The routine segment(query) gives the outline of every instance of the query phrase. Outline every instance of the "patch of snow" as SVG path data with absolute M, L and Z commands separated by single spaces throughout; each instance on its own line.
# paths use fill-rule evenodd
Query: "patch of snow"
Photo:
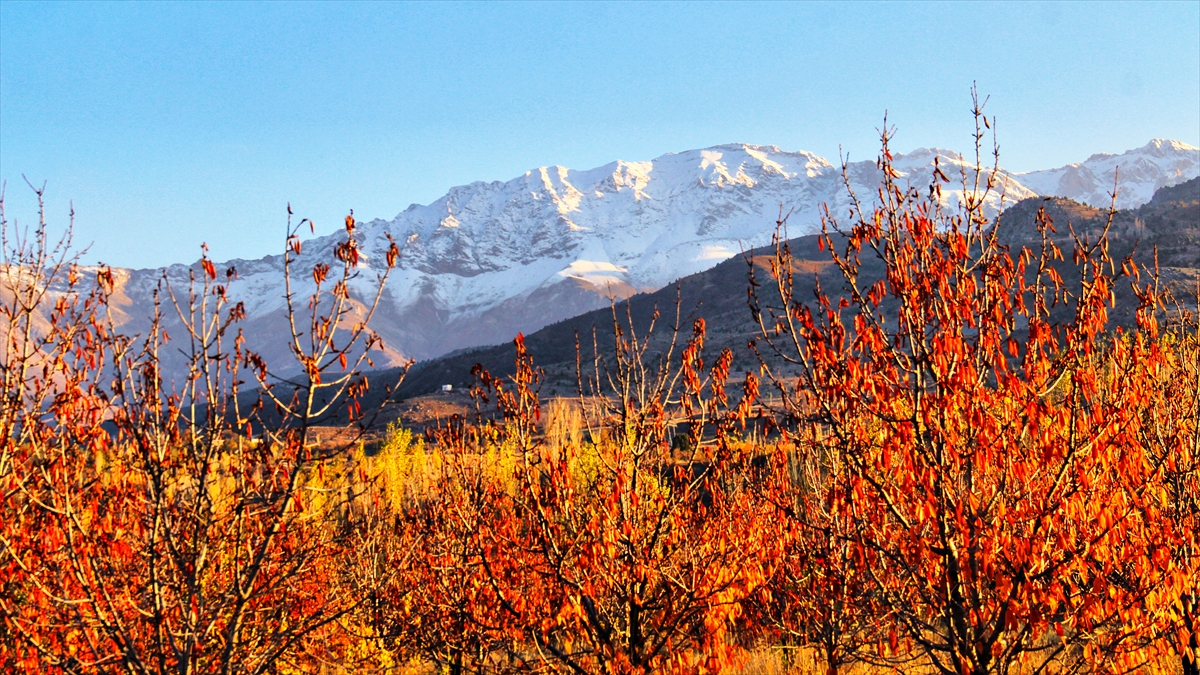
M 700 253 L 697 257 L 693 258 L 693 262 L 714 261 L 723 261 L 738 254 L 724 245 L 711 245 L 709 246 L 703 246 Z
M 627 268 L 618 266 L 606 261 L 575 260 L 564 269 L 556 273 L 561 277 L 578 279 L 600 287 L 611 284 L 615 285 L 627 283 Z

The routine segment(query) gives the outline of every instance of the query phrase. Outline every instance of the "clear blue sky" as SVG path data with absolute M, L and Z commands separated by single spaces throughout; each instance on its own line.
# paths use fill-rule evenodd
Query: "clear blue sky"
M 1084 159 L 1094 152 L 1120 152 L 1161 136 L 1200 145 L 1200 2 L 1149 3 L 741 4 L 542 4 L 26 3 L 3 0 L 0 4 L 0 177 L 7 181 L 9 217 L 32 218 L 32 199 L 20 176 L 49 181 L 51 217 L 62 222 L 71 198 L 77 211 L 77 241 L 95 242 L 89 259 L 132 267 L 194 260 L 204 240 L 218 259 L 259 256 L 280 251 L 285 203 L 329 233 L 351 207 L 360 218 L 390 218 L 414 202 L 429 203 L 452 186 L 478 180 L 507 180 L 546 163 L 583 168 L 734 141 L 810 150 L 835 161 L 840 145 L 854 158 L 873 158 L 883 111 L 899 127 L 899 150 L 931 145 L 966 150 L 971 127 L 968 92 L 973 80 L 993 99 L 988 110 L 999 118 L 1003 163 L 1015 170 L 1046 168 Z

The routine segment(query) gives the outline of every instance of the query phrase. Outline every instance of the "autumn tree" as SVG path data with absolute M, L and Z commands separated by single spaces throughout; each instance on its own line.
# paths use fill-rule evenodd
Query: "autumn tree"
M 502 471 L 493 472 L 486 500 L 491 516 L 483 522 L 470 521 L 473 556 L 456 569 L 479 604 L 458 607 L 474 630 L 490 629 L 494 646 L 506 641 L 505 668 L 524 671 L 563 670 L 580 673 L 636 673 L 711 670 L 736 662 L 741 649 L 735 628 L 744 600 L 762 585 L 774 561 L 774 538 L 760 527 L 762 513 L 747 484 L 745 452 L 723 431 L 743 419 L 755 392 L 752 379 L 740 404 L 728 404 L 726 391 L 730 354 L 725 352 L 710 366 L 703 361 L 704 323 L 698 319 L 686 344 L 680 344 L 678 318 L 664 341 L 653 343 L 651 326 L 641 335 L 614 314 L 615 342 L 612 352 L 594 350 L 591 373 L 580 364 L 580 407 L 588 411 L 588 431 L 578 439 L 551 444 L 541 432 L 540 371 L 517 336 L 515 376 L 504 382 L 477 368 L 478 391 L 497 403 L 500 420 L 478 420 L 455 440 L 442 438 L 444 453 L 474 455 L 465 463 L 478 465 L 491 456 Z M 685 421 L 691 441 L 684 456 L 672 456 L 672 421 Z M 438 612 L 441 627 L 457 614 Z M 447 488 L 445 494 L 459 497 L 462 488 Z M 486 666 L 486 659 L 475 658 L 475 668 Z
M 43 219 L 28 239 L 4 221 L 4 364 L 0 487 L 4 492 L 0 529 L 0 615 L 3 619 L 2 660 L 8 668 L 54 672 L 209 673 L 274 673 L 282 663 L 313 665 L 339 651 L 333 624 L 361 601 L 352 589 L 332 584 L 339 554 L 355 542 L 350 534 L 331 525 L 339 499 L 320 486 L 324 473 L 337 467 L 310 442 L 308 432 L 314 418 L 311 392 L 327 382 L 341 395 L 353 395 L 364 386 L 356 374 L 372 338 L 364 324 L 343 332 L 348 281 L 358 268 L 353 219 L 347 219 L 347 238 L 337 251 L 341 267 L 330 301 L 322 287 L 323 263 L 313 270 L 312 335 L 305 346 L 293 320 L 292 339 L 302 372 L 286 399 L 271 390 L 284 422 L 270 429 L 254 428 L 258 405 L 243 405 L 240 386 L 250 377 L 269 387 L 265 363 L 246 349 L 237 325 L 244 313 L 228 292 L 234 269 L 220 275 L 206 254 L 193 269 L 186 290 L 161 283 L 150 330 L 142 337 L 117 334 L 108 315 L 117 281 L 107 267 L 86 274 L 71 257 L 69 236 L 53 248 Z M 165 311 L 177 314 L 185 334 L 174 339 L 190 357 L 189 372 L 177 389 L 166 386 L 158 355 L 170 339 L 162 327 Z M 289 246 L 300 249 L 289 221 Z M 293 316 L 289 257 L 289 316 Z
M 485 566 L 490 533 L 497 524 L 512 520 L 511 502 L 504 488 L 510 480 L 511 462 L 505 463 L 495 447 L 495 426 L 488 424 L 478 409 L 473 420 L 455 416 L 429 432 L 433 442 L 430 466 L 426 470 L 427 490 L 382 502 L 381 514 L 388 522 L 372 542 L 379 550 L 368 553 L 378 558 L 383 582 L 372 585 L 369 598 L 361 609 L 372 632 L 397 661 L 425 661 L 452 675 L 479 672 L 506 672 L 522 662 L 523 635 L 508 630 L 508 619 L 501 606 L 502 594 L 523 587 L 519 569 L 498 588 Z M 411 484 L 413 478 L 396 476 L 389 478 Z
M 1147 392 L 1148 400 L 1142 411 L 1143 418 L 1138 428 L 1138 439 L 1148 451 L 1162 475 L 1155 488 L 1160 499 L 1166 502 L 1165 517 L 1176 537 L 1172 547 L 1172 564 L 1183 583 L 1162 588 L 1162 594 L 1178 593 L 1174 607 L 1169 609 L 1165 629 L 1180 658 L 1184 675 L 1200 674 L 1200 563 L 1200 381 L 1200 334 L 1196 315 L 1183 310 L 1177 310 L 1159 345 L 1164 353 L 1164 362 Z
M 760 487 L 763 499 L 772 505 L 781 517 L 771 526 L 783 544 L 780 558 L 768 582 L 750 604 L 753 621 L 760 626 L 765 636 L 787 654 L 811 648 L 828 675 L 835 675 L 853 663 L 886 661 L 873 649 L 887 620 L 887 608 L 875 602 L 870 591 L 870 567 L 880 561 L 842 536 L 852 515 L 834 495 L 840 470 L 835 456 L 811 451 L 820 445 L 812 439 L 799 439 L 785 432 L 772 456 L 771 479 Z M 808 450 L 800 454 L 795 451 L 797 445 Z
M 1064 279 L 1052 264 L 1061 257 L 1054 224 L 1042 213 L 1037 223 L 1041 246 L 1010 251 L 984 210 L 987 197 L 1005 187 L 998 167 L 981 165 L 979 147 L 991 122 L 976 99 L 976 166 L 961 172 L 961 203 L 945 208 L 940 189 L 951 180 L 936 163 L 929 191 L 904 184 L 891 155 L 892 128 L 883 126 L 879 190 L 865 206 L 853 193 L 849 224 L 827 211 L 819 241 L 842 276 L 842 289 L 819 289 L 812 301 L 797 296 L 789 245 L 778 237 L 768 294 L 751 290 L 768 360 L 763 360 L 792 427 L 807 430 L 797 451 L 836 457 L 836 472 L 818 496 L 846 515 L 829 535 L 868 561 L 869 593 L 891 625 L 881 641 L 885 653 L 895 654 L 911 643 L 936 671 L 950 675 L 1008 672 L 1017 667 L 1066 671 L 1090 668 L 1123 670 L 1159 664 L 1162 619 L 1188 578 L 1170 563 L 1178 533 L 1160 498 L 1161 471 L 1139 434 L 1149 392 L 1164 361 L 1153 321 L 1158 299 L 1152 286 L 1141 285 L 1137 331 L 1106 333 L 1113 286 L 1131 273 L 1128 261 L 1119 272 L 1107 253 L 1107 228 L 1091 235 L 1071 234 L 1074 279 Z M 1056 304 L 1069 310 L 1063 321 L 1051 316 Z

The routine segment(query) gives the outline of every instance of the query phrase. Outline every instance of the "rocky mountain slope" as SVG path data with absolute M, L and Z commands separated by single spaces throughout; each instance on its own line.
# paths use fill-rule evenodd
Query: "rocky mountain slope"
M 781 209 L 789 211 L 792 236 L 818 230 L 823 203 L 839 214 L 850 205 L 841 168 L 811 153 L 785 151 L 773 146 L 725 145 L 665 155 L 649 162 L 617 162 L 582 172 L 558 166 L 538 168 L 508 182 L 476 183 L 454 188 L 431 205 L 412 205 L 393 219 L 359 223 L 364 265 L 351 285 L 352 296 L 359 304 L 370 300 L 391 234 L 401 248 L 400 264 L 389 282 L 373 325 L 387 346 L 376 360 L 377 365 L 397 364 L 407 357 L 429 359 L 458 349 L 507 341 L 518 331 L 529 332 L 640 292 L 652 292 L 769 241 Z M 1020 174 L 1001 172 L 999 189 L 988 198 L 988 213 L 1038 194 L 1068 197 L 1095 207 L 1108 206 L 1114 171 L 1121 170 L 1120 207 L 1138 207 L 1159 189 L 1200 175 L 1200 149 L 1175 141 L 1155 141 L 1120 155 L 1098 155 L 1068 167 Z M 281 255 L 255 260 L 231 260 L 216 267 L 236 269 L 237 279 L 228 286 L 232 297 L 246 305 L 245 331 L 251 348 L 259 351 L 281 372 L 293 371 L 286 347 Z M 144 330 L 154 291 L 164 270 L 117 270 L 119 310 L 126 331 Z M 897 158 L 894 165 L 916 189 L 928 186 L 935 158 L 948 175 L 974 181 L 968 163 L 949 151 L 920 149 Z M 344 236 L 340 233 L 305 241 L 293 289 L 300 298 L 312 291 L 307 269 L 316 261 L 333 259 L 332 250 Z M 861 200 L 870 202 L 880 176 L 873 160 L 847 166 L 849 183 Z M 174 265 L 164 271 L 173 288 L 183 289 L 197 265 Z M 951 205 L 963 196 L 962 186 L 942 193 Z M 179 335 L 178 321 L 168 312 L 167 331 Z

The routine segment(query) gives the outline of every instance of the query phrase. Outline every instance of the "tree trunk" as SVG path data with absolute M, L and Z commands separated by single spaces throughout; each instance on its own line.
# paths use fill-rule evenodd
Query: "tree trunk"
M 836 652 L 836 645 L 827 643 L 825 647 L 826 675 L 838 675 L 838 656 Z
M 1200 675 L 1200 640 L 1194 615 L 1197 608 L 1197 598 L 1196 593 L 1184 595 L 1184 610 L 1183 623 L 1190 633 L 1188 646 L 1191 650 L 1191 656 L 1181 649 L 1182 675 Z
M 1181 654 L 1182 668 L 1182 675 L 1200 675 L 1200 663 L 1197 662 L 1200 657 L 1200 641 L 1197 636 L 1195 629 L 1193 627 L 1189 642 L 1192 654 L 1190 656 L 1185 653 Z

